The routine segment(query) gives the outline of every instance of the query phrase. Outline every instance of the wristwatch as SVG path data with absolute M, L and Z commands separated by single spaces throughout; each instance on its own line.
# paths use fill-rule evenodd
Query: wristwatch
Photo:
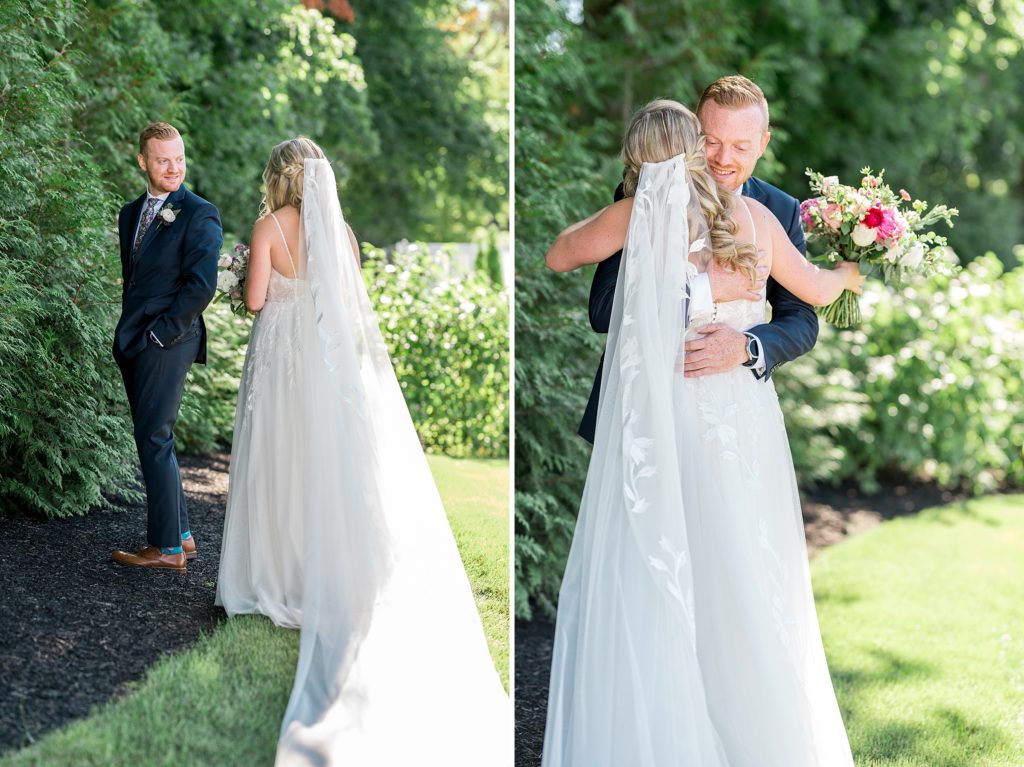
M 757 364 L 760 358 L 760 354 L 759 343 L 756 337 L 749 333 L 744 333 L 747 339 L 746 345 L 746 349 L 748 356 L 748 360 L 742 363 L 744 367 L 752 368 Z

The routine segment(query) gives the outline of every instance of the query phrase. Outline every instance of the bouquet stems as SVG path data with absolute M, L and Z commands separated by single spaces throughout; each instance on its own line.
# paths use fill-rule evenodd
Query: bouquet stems
M 862 319 L 858 295 L 848 290 L 844 290 L 838 299 L 819 311 L 825 321 L 840 329 L 850 328 L 859 325 Z

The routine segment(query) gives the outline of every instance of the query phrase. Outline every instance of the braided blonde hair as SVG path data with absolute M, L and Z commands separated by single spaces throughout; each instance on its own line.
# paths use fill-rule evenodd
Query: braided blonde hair
M 635 194 L 642 164 L 646 162 L 661 162 L 683 153 L 687 169 L 694 186 L 700 206 L 708 227 L 713 256 L 720 265 L 743 270 L 754 281 L 756 277 L 757 250 L 752 243 L 737 243 L 735 237 L 739 228 L 732 215 L 735 203 L 734 194 L 719 188 L 708 168 L 705 150 L 705 139 L 696 116 L 682 104 L 669 99 L 658 99 L 647 104 L 635 114 L 625 134 L 622 149 L 624 195 L 629 197 Z
M 270 158 L 262 176 L 265 189 L 265 193 L 260 205 L 260 218 L 288 204 L 301 210 L 304 176 L 304 159 L 325 159 L 325 155 L 319 146 L 309 138 L 299 137 L 278 144 L 271 151 Z

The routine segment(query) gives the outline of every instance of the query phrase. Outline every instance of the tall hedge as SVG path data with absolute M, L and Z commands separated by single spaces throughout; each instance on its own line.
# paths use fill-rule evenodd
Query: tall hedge
M 73 4 L 4 4 L 0 13 L 0 135 L 0 293 L 0 509 L 20 508 L 53 516 L 65 516 L 104 502 L 102 491 L 131 488 L 135 468 L 123 459 L 132 452 L 131 429 L 116 367 L 110 353 L 111 332 L 120 300 L 117 242 L 111 224 L 118 208 L 71 123 L 78 104 L 87 95 L 75 74 L 77 53 L 69 47 L 69 31 L 83 20 Z

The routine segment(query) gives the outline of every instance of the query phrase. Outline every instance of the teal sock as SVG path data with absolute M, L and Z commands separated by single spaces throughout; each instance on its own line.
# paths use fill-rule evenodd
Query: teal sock
M 178 545 L 179 546 L 167 547 L 161 547 L 160 551 L 164 554 L 179 554 L 184 552 L 182 546 Z
M 184 540 L 188 540 L 192 535 L 190 530 L 181 534 L 180 538 L 184 541 Z

